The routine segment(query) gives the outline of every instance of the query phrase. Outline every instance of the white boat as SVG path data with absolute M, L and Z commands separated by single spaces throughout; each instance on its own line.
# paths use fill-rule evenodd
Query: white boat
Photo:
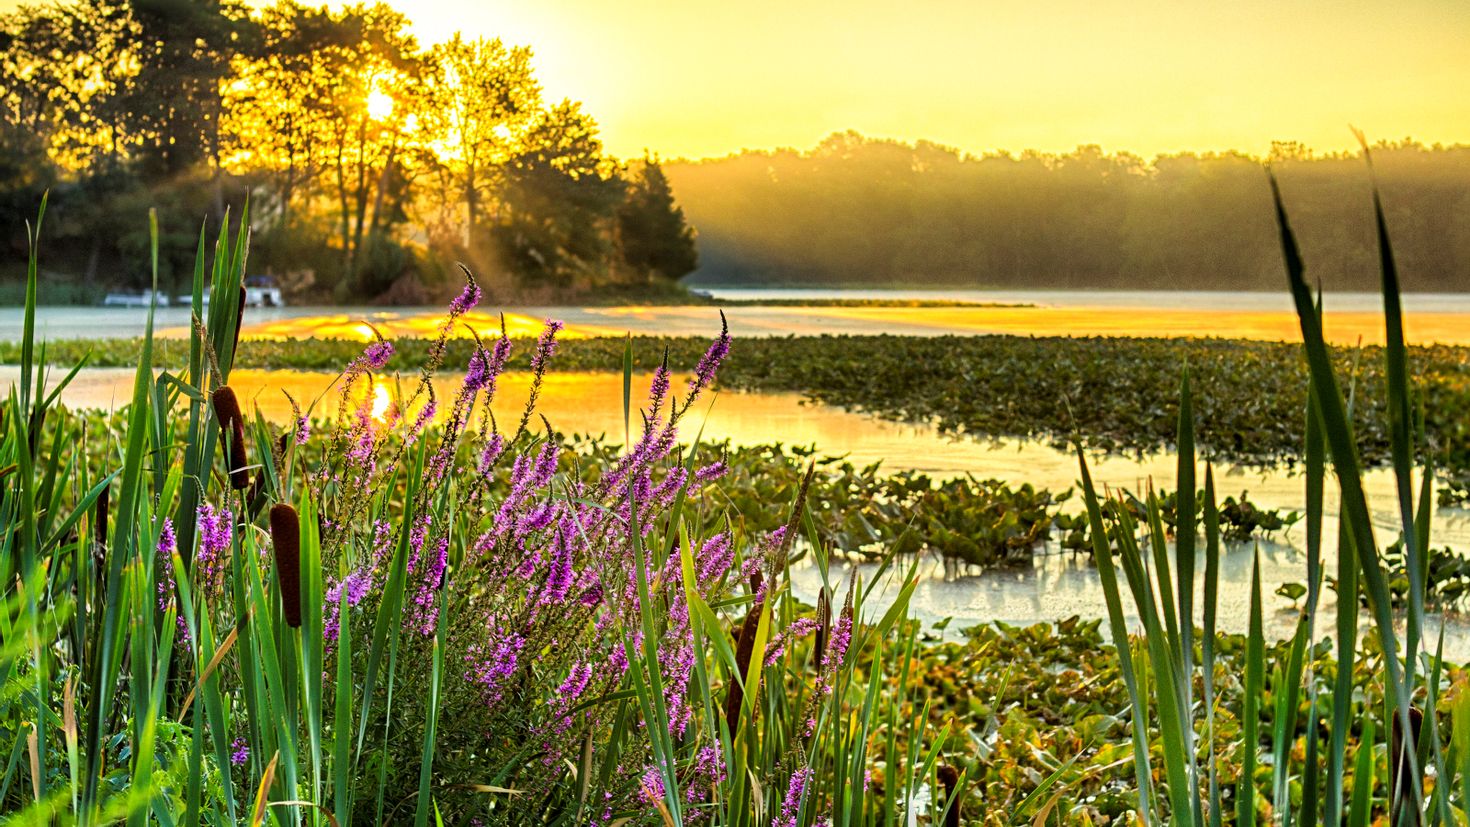
M 283 293 L 268 276 L 253 276 L 246 279 L 244 286 L 246 307 L 258 307 L 265 308 L 285 306 Z M 206 287 L 202 292 L 203 304 L 207 307 L 210 301 L 210 288 Z M 180 296 L 178 300 L 181 305 L 189 305 L 192 301 L 192 296 Z
M 170 307 L 170 299 L 165 293 L 148 289 L 144 290 L 128 292 L 124 291 L 110 292 L 104 298 L 102 304 L 109 307 L 149 307 L 151 303 L 161 307 Z

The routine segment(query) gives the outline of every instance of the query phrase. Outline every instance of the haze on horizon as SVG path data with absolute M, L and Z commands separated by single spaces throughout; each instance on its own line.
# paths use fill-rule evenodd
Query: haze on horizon
M 533 47 L 537 74 L 551 96 L 581 100 L 600 123 L 607 146 L 616 156 L 633 157 L 648 149 L 667 158 L 719 157 L 745 149 L 808 148 L 836 130 L 906 140 L 924 139 L 976 153 L 996 150 L 1066 152 L 1084 143 L 1142 155 L 1234 149 L 1265 156 L 1273 140 L 1293 140 L 1325 152 L 1355 148 L 1348 124 L 1364 128 L 1372 139 L 1414 138 L 1427 143 L 1470 142 L 1470 97 L 1463 93 L 1470 66 L 1470 4 L 1430 0 L 1395 3 L 1248 0 L 1226 5 L 1143 0 L 1131 3 L 1048 0 L 1000 3 L 934 0 L 906 10 L 880 0 L 794 4 L 780 0 L 604 3 L 593 0 L 479 0 L 390 0 L 411 17 L 422 40 L 439 42 L 457 30 Z

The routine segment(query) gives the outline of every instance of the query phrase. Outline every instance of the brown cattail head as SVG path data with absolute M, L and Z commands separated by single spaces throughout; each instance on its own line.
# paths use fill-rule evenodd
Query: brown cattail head
M 269 517 L 276 572 L 286 623 L 293 628 L 299 628 L 302 623 L 302 614 L 299 547 L 300 533 L 299 517 L 293 506 L 283 503 L 279 503 L 271 508 Z
M 938 778 L 945 790 L 945 802 L 953 802 L 945 814 L 945 827 L 960 827 L 960 799 L 954 795 L 959 782 L 959 772 L 953 767 L 946 764 L 939 767 L 937 772 Z
M 1401 825 L 1416 827 L 1420 823 L 1417 804 L 1404 802 L 1413 800 L 1413 776 L 1410 763 L 1410 753 L 1417 749 L 1423 722 L 1423 713 L 1416 707 L 1410 706 L 1409 711 L 1411 738 L 1406 742 L 1403 736 L 1401 720 L 1396 710 L 1392 712 L 1391 742 L 1389 755 L 1393 765 L 1390 770 L 1391 787 L 1390 824 L 1394 827 Z
M 228 385 L 217 388 L 212 395 L 212 401 L 215 414 L 220 424 L 222 438 L 226 443 L 228 454 L 228 465 L 231 488 L 235 490 L 243 490 L 250 485 L 250 475 L 246 467 L 248 463 L 245 441 L 243 418 L 237 397 Z
M 831 629 L 831 606 L 826 587 L 822 587 L 819 592 L 816 614 L 816 618 L 818 625 L 815 634 L 813 653 L 816 670 L 820 672 L 823 665 L 826 643 L 829 638 Z
M 107 541 L 107 529 L 110 507 L 110 485 L 102 488 L 95 503 L 93 525 L 95 543 L 98 548 L 105 546 Z
M 744 691 L 741 682 L 748 676 L 761 613 L 761 604 L 758 600 L 745 617 L 736 634 L 736 665 L 739 678 L 732 680 L 728 689 L 725 707 L 727 723 L 732 738 L 738 729 L 744 697 Z

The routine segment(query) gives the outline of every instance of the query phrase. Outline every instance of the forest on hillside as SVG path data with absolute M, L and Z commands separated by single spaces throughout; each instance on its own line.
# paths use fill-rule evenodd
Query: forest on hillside
M 42 299 L 84 301 L 109 287 L 142 287 L 148 277 L 148 209 L 157 207 L 162 231 L 160 283 L 174 293 L 189 279 L 202 220 L 250 206 L 252 273 L 273 273 L 289 292 L 317 301 L 423 301 L 463 283 L 453 264 L 462 260 L 475 270 L 492 296 L 578 295 L 609 288 L 663 289 L 695 266 L 694 242 L 654 158 L 624 162 L 605 153 L 594 118 L 575 101 L 547 99 L 534 73 L 531 50 L 492 39 L 455 38 L 428 47 L 414 39 L 409 18 L 385 4 L 310 5 L 290 0 L 251 6 L 235 0 L 59 0 L 0 15 L 0 276 L 14 284 L 26 250 L 26 221 L 50 192 L 42 238 L 49 270 Z
M 1038 153 L 970 155 L 937 144 L 875 140 L 851 132 L 833 135 L 811 151 L 746 152 L 721 159 L 664 164 L 676 195 L 699 234 L 702 267 L 691 279 L 702 284 L 903 286 L 1025 288 L 1281 289 L 1283 270 L 1263 164 L 1269 163 L 1279 179 L 1314 278 L 1330 289 L 1375 290 L 1379 279 L 1368 171 L 1360 154 L 1319 155 L 1296 143 L 1278 143 L 1264 160 L 1238 153 L 1168 155 L 1149 160 L 1088 145 L 1064 155 Z M 1470 291 L 1470 145 L 1426 146 L 1407 140 L 1376 145 L 1371 152 L 1406 290 Z

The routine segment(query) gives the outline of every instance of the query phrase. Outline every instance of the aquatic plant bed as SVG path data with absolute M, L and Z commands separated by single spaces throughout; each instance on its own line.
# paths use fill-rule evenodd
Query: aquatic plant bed
M 1023 437 L 1065 443 L 1076 437 L 1089 449 L 1136 454 L 1168 449 L 1173 446 L 1178 382 L 1187 366 L 1194 388 L 1201 455 L 1222 462 L 1268 465 L 1300 461 L 1307 378 L 1300 345 L 1238 340 L 1094 338 L 823 336 L 741 339 L 718 378 L 721 386 L 731 389 L 798 392 L 822 402 L 898 420 L 931 423 L 948 432 L 976 437 Z M 1440 501 L 1464 502 L 1470 491 L 1470 349 L 1450 346 L 1409 347 L 1408 360 L 1423 407 L 1425 437 L 1441 475 Z M 1336 368 L 1355 385 L 1353 416 L 1361 458 L 1370 466 L 1388 462 L 1389 442 L 1381 348 L 1335 349 Z M 237 366 L 272 369 L 334 369 L 354 357 L 362 343 L 340 340 L 280 341 L 242 341 Z M 134 366 L 139 345 L 135 340 L 59 341 L 48 345 L 47 359 L 69 365 L 86 356 L 92 366 Z M 557 359 L 566 370 L 622 370 L 628 339 L 602 338 L 565 341 Z M 705 344 L 694 338 L 632 338 L 632 367 L 651 371 L 667 357 L 671 365 L 693 365 Z M 432 342 L 409 339 L 394 341 L 398 349 L 388 369 L 421 364 Z M 162 364 L 179 364 L 188 353 L 185 342 L 158 341 L 154 343 Z M 465 364 L 473 342 L 459 338 L 448 342 L 447 364 Z M 15 363 L 20 346 L 0 342 L 0 362 Z M 512 355 L 508 369 L 525 369 L 529 357 L 523 352 Z

